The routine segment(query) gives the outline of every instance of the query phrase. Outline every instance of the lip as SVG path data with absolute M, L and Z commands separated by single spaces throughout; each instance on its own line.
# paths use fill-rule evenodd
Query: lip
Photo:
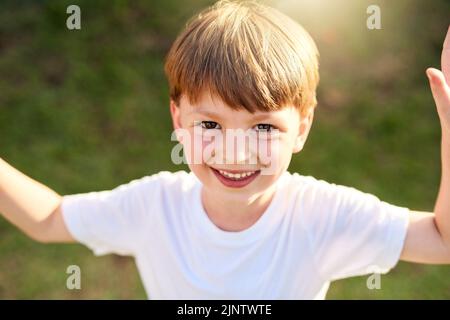
M 241 180 L 233 180 L 226 177 L 221 174 L 220 174 L 218 170 L 211 167 L 210 168 L 221 183 L 226 186 L 232 188 L 240 188 L 244 187 L 249 184 L 260 175 L 260 170 L 256 170 L 258 171 L 252 175 L 245 178 Z M 252 170 L 223 170 L 232 173 L 239 173 L 251 171 Z

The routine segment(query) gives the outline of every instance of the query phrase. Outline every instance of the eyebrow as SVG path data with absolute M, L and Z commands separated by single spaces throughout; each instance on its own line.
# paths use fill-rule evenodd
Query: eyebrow
M 192 114 L 197 113 L 205 115 L 215 119 L 221 119 L 221 117 L 219 113 L 214 112 L 204 109 L 196 109 L 189 113 Z M 254 121 L 256 121 L 270 118 L 270 117 L 269 113 L 260 113 L 262 114 L 257 114 L 252 116 L 251 120 Z M 276 116 L 271 119 L 276 120 Z
M 208 116 L 212 118 L 220 119 L 220 115 L 217 113 L 204 109 L 197 109 L 190 112 L 190 114 L 198 113 L 201 114 Z

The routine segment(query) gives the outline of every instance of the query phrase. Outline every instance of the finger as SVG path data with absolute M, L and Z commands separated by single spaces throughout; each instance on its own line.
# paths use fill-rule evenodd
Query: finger
M 443 49 L 441 59 L 441 68 L 447 83 L 447 85 L 450 85 L 450 26 L 449 26 L 446 37 L 444 41 Z
M 438 109 L 448 112 L 450 111 L 450 89 L 446 82 L 443 74 L 440 70 L 432 68 L 427 68 L 426 73 L 429 79 L 433 97 L 437 105 Z
M 443 48 L 446 49 L 450 49 L 450 25 L 449 25 L 446 37 L 444 41 L 444 45 Z

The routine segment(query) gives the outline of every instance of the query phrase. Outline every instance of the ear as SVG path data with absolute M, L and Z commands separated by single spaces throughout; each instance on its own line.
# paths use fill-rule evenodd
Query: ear
M 300 115 L 300 124 L 298 136 L 296 138 L 293 153 L 297 153 L 301 151 L 303 148 L 306 141 L 312 125 L 314 114 L 314 109 L 316 108 L 310 108 L 310 109 L 306 115 Z
M 171 99 L 170 100 L 170 110 L 173 126 L 175 131 L 176 130 L 182 128 L 181 123 L 181 115 L 180 106 L 175 103 L 176 102 Z M 182 142 L 179 136 L 177 136 L 178 141 L 181 142 Z
M 174 129 L 178 129 L 181 128 L 181 121 L 180 112 L 180 108 L 171 98 L 170 101 L 170 109 L 172 120 L 173 125 Z

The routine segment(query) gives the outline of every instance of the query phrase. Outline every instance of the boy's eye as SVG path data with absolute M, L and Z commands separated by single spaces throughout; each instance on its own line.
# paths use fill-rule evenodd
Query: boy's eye
M 201 121 L 201 124 L 202 128 L 207 129 L 220 129 L 220 125 L 216 122 L 212 121 Z
M 270 132 L 274 129 L 276 128 L 272 125 L 268 124 L 257 124 L 255 127 L 258 132 Z

